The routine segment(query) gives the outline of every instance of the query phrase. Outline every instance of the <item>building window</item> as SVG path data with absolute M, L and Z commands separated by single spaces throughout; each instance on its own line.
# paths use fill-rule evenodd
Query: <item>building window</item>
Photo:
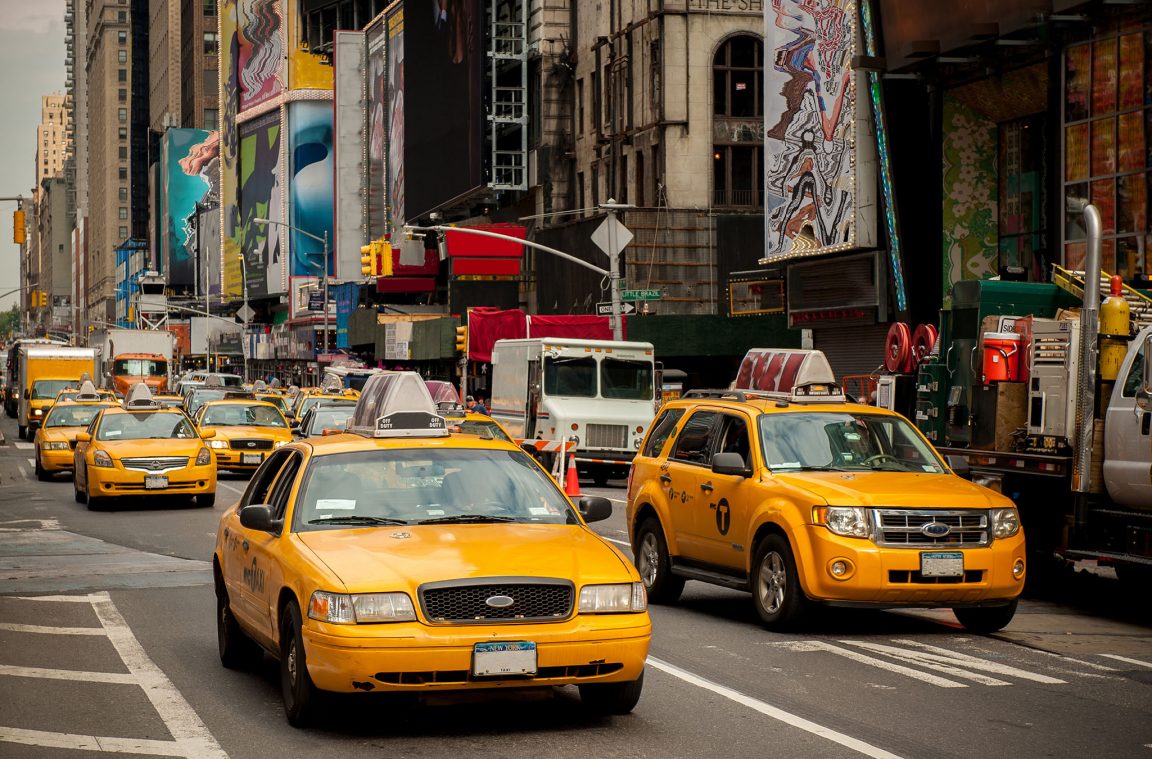
M 127 32 L 122 30 L 117 32 L 117 38 L 118 44 L 122 45 L 127 43 Z
M 126 187 L 118 187 L 118 197 L 121 202 L 127 202 L 128 198 L 128 191 Z
M 761 191 L 763 179 L 763 154 L 760 145 L 719 145 L 714 147 L 713 158 L 713 205 L 733 207 L 757 207 L 762 204 Z
M 117 57 L 118 63 L 123 64 L 127 63 L 128 54 L 126 50 L 117 50 Z
M 122 241 L 127 239 L 128 235 L 128 230 L 127 226 L 119 226 L 119 232 L 118 236 Z
M 126 127 L 118 127 L 118 138 L 121 140 L 126 140 L 128 136 L 127 129 Z
M 635 154 L 635 205 L 639 207 L 644 207 L 646 196 L 645 181 L 646 183 L 645 170 L 644 154 L 643 150 L 638 150 Z
M 577 117 L 576 132 L 578 136 L 583 135 L 585 124 L 585 104 L 584 81 L 582 78 L 577 80 L 576 86 Z
M 126 11 L 119 11 L 117 15 L 117 20 L 122 23 L 126 23 L 128 20 L 128 15 Z
M 122 181 L 127 180 L 127 167 L 120 167 L 118 171 L 118 178 Z
M 118 69 L 118 82 L 127 82 L 127 69 Z
M 118 101 L 122 103 L 127 102 L 127 88 L 120 88 L 118 91 Z
M 206 55 L 216 55 L 218 52 L 218 34 L 215 32 L 204 32 L 203 39 L 203 53 Z
M 583 172 L 578 172 L 576 176 L 576 187 L 575 210 L 582 212 L 584 210 L 585 198 L 585 176 Z
M 218 109 L 204 109 L 204 124 L 203 128 L 206 130 L 213 131 L 218 128 Z
M 121 220 L 128 220 L 128 209 L 125 207 L 120 207 L 118 211 L 118 218 Z
M 120 160 L 127 160 L 128 156 L 128 150 L 126 146 L 122 145 L 118 147 L 119 155 Z
M 745 35 L 731 37 L 720 47 L 715 56 L 713 65 L 714 115 L 754 119 L 762 115 L 761 86 L 763 63 L 763 45 L 759 39 Z
M 203 15 L 207 17 L 216 16 L 217 0 L 203 0 Z
M 759 121 L 762 116 L 761 86 L 763 63 L 763 45 L 760 39 L 746 34 L 728 38 L 718 49 L 713 59 L 713 112 L 717 125 L 725 128 L 713 130 L 717 137 L 713 147 L 713 206 L 754 208 L 762 206 L 763 152 L 759 142 Z
M 127 108 L 118 108 L 118 121 L 121 123 L 126 123 L 128 117 Z

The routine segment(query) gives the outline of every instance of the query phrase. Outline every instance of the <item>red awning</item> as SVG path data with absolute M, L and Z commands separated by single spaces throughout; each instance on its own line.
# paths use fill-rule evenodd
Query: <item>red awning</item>
M 609 317 L 590 315 L 536 315 L 528 317 L 520 310 L 493 310 L 478 308 L 470 311 L 468 322 L 469 360 L 487 363 L 491 361 L 492 349 L 496 340 L 502 339 L 539 338 L 545 337 L 599 340 L 612 340 Z

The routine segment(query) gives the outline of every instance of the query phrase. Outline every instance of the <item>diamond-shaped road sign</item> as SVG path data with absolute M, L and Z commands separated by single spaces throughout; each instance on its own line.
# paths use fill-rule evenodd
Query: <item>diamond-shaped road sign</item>
M 247 324 L 255 315 L 255 311 L 246 304 L 236 311 L 236 315 L 242 323 Z
M 633 238 L 631 231 L 616 219 L 608 216 L 597 228 L 591 236 L 592 242 L 610 257 L 614 256 L 623 250 Z M 615 239 L 613 240 L 613 226 L 615 230 Z M 613 241 L 615 244 L 615 250 L 611 249 Z
M 596 310 L 597 315 L 612 315 L 612 302 L 601 302 L 597 303 Z M 620 314 L 627 315 L 635 312 L 636 308 L 634 304 L 630 302 L 622 302 L 620 310 Z

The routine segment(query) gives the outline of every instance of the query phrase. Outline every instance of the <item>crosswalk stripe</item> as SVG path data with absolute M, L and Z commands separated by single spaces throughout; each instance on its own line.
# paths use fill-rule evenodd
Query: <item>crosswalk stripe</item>
M 1038 674 L 1017 668 L 992 662 L 976 657 L 952 651 L 912 640 L 895 640 L 896 643 L 922 650 L 929 653 L 920 654 L 920 658 L 927 658 L 939 661 L 957 663 L 961 664 L 970 668 L 1045 684 L 1066 684 L 1066 681 L 1045 675 Z
M 33 678 L 126 684 L 139 684 L 137 679 L 133 674 L 58 669 L 31 667 L 25 667 L 0 664 L 0 675 L 19 677 Z
M 55 627 L 9 623 L 0 623 L 0 630 L 14 632 L 44 634 L 105 636 L 107 632 L 101 627 Z
M 21 450 L 31 450 L 35 447 L 33 443 L 27 442 L 15 442 L 14 445 L 16 449 Z
M 959 678 L 990 686 L 1009 686 L 1011 683 L 964 670 L 941 662 L 930 661 L 931 655 L 908 651 L 900 648 L 862 641 L 846 641 L 842 640 L 841 643 L 857 646 L 872 652 L 889 656 L 898 660 L 913 664 Z
M 1148 668 L 1152 668 L 1152 663 L 1147 662 L 1119 655 L 1111 654 L 1101 654 L 1101 656 L 1115 660 Z
M 185 752 L 177 742 L 134 738 L 123 738 L 40 731 L 9 727 L 0 727 L 0 741 L 24 745 L 77 750 L 162 756 L 186 756 Z
M 966 688 L 968 685 L 894 663 L 888 660 L 866 655 L 853 650 L 822 641 L 815 640 L 808 641 L 780 644 L 794 651 L 800 652 L 811 651 L 822 651 L 834 654 L 863 664 L 906 676 L 930 684 L 945 688 Z

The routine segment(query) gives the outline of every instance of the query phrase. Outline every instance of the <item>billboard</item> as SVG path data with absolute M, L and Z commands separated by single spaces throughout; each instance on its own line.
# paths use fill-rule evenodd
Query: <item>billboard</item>
M 235 127 L 239 103 L 239 79 L 238 75 L 240 45 L 238 0 L 220 0 L 218 4 L 219 39 L 220 99 L 219 113 L 220 123 L 226 127 L 221 130 L 219 151 L 220 171 L 220 229 L 223 296 L 228 297 L 239 297 L 241 293 L 238 234 L 239 132 Z
M 244 111 L 273 99 L 280 94 L 281 88 L 278 75 L 283 54 L 282 47 L 281 21 L 277 0 L 238 0 L 237 58 L 239 111 Z
M 386 17 L 387 76 L 385 113 L 388 120 L 386 131 L 387 155 L 386 159 L 389 230 L 394 244 L 399 242 L 405 218 L 405 198 L 404 149 L 405 141 L 404 24 L 404 8 L 398 5 Z
M 275 110 L 258 118 L 239 124 L 240 144 L 239 166 L 240 170 L 238 240 L 240 250 L 243 255 L 249 298 L 285 292 L 285 258 L 280 242 L 280 226 L 258 224 L 253 220 L 260 218 L 283 222 L 281 135 L 279 111 Z
M 334 43 L 335 161 L 336 208 L 334 250 L 335 275 L 342 279 L 361 279 L 360 247 L 368 242 L 368 221 L 367 148 L 366 35 L 360 32 L 336 31 Z
M 332 101 L 300 101 L 287 104 L 289 150 L 288 182 L 289 190 L 289 224 L 296 229 L 289 230 L 292 276 L 321 277 L 324 271 L 323 242 L 298 231 L 303 231 L 320 238 L 327 236 L 329 243 L 328 271 L 331 276 L 334 204 L 333 107 Z
M 168 287 L 179 290 L 190 290 L 205 276 L 201 256 L 216 250 L 215 240 L 202 237 L 199 231 L 206 216 L 215 211 L 218 204 L 219 132 L 186 128 L 170 128 L 162 136 L 158 182 L 160 207 L 156 220 L 162 270 L 166 275 Z
M 765 60 L 773 63 L 765 70 L 764 95 L 765 141 L 765 258 L 762 263 L 876 245 L 876 161 L 867 90 L 851 63 L 860 48 L 857 0 L 829 0 L 818 6 L 805 0 L 777 0 L 765 14 Z
M 412 128 L 404 134 L 404 212 L 407 219 L 414 219 L 466 195 L 482 186 L 484 115 L 482 88 L 484 49 L 482 32 L 484 17 L 479 0 L 454 0 L 444 3 L 430 3 L 426 0 L 405 0 L 402 20 L 404 47 L 399 56 L 404 81 L 400 84 L 405 121 Z M 393 28 L 389 20 L 389 44 L 393 44 Z
M 368 239 L 376 240 L 387 234 L 388 182 L 386 157 L 388 126 L 386 99 L 388 75 L 386 50 L 387 32 L 383 18 L 367 27 L 367 75 L 366 80 L 368 117 L 367 130 L 367 187 Z

